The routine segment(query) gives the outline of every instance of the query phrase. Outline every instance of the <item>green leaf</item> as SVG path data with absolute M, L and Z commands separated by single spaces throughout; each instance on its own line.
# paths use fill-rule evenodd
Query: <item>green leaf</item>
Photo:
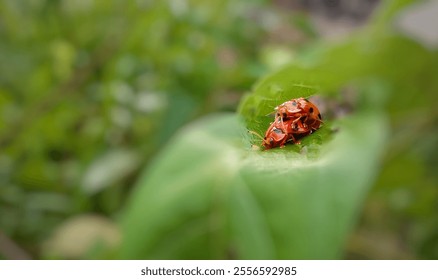
M 178 134 L 141 179 L 123 218 L 124 241 L 121 248 L 121 258 L 184 259 L 238 258 L 243 259 L 329 259 L 341 257 L 344 243 L 350 230 L 357 219 L 358 210 L 379 169 L 380 158 L 384 149 L 389 130 L 385 110 L 386 102 L 397 87 L 407 93 L 415 92 L 409 85 L 427 65 L 435 63 L 433 57 L 413 42 L 400 36 L 389 35 L 377 25 L 337 47 L 319 46 L 296 58 L 295 62 L 267 76 L 256 84 L 251 94 L 246 95 L 240 103 L 239 112 L 244 122 L 234 115 L 215 116 L 194 124 Z M 355 86 L 358 98 L 354 113 L 341 120 L 326 120 L 321 129 L 304 139 L 302 145 L 289 145 L 285 148 L 260 151 L 251 150 L 250 145 L 258 141 L 246 133 L 247 129 L 263 134 L 272 118 L 273 107 L 292 98 L 317 95 L 335 96 L 343 86 Z M 411 94 L 396 97 L 390 104 L 412 104 Z M 405 75 L 408 68 L 412 75 Z
M 213 116 L 193 124 L 180 132 L 160 155 L 138 183 L 122 221 L 123 240 L 119 257 L 126 259 L 221 259 L 228 258 L 251 259 L 328 259 L 341 257 L 341 250 L 346 237 L 354 222 L 361 202 L 376 173 L 378 159 L 383 147 L 387 128 L 383 116 L 369 111 L 363 111 L 337 123 L 339 130 L 330 142 L 322 146 L 310 143 L 298 152 L 278 148 L 267 151 L 255 151 L 250 149 L 245 127 L 234 114 Z M 314 156 L 312 150 L 317 152 L 318 156 Z

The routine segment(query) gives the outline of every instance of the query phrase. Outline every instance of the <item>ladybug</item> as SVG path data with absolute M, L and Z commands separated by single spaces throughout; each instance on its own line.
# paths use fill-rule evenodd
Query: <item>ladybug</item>
M 272 123 L 271 123 L 265 134 L 265 136 L 263 139 L 263 143 L 262 143 L 265 148 L 266 149 L 270 149 L 278 146 L 283 147 L 287 141 L 289 137 L 289 134 L 287 130 L 287 124 L 283 123 L 280 118 L 278 118 Z
M 276 112 L 274 122 L 271 123 L 266 132 L 263 138 L 255 132 L 251 132 L 262 139 L 262 145 L 267 149 L 278 147 L 282 148 L 287 142 L 291 141 L 296 144 L 300 143 L 299 139 L 312 133 L 318 129 L 322 122 L 322 118 L 318 108 L 311 102 L 308 99 L 302 98 L 293 99 L 283 103 L 275 108 Z
M 280 117 L 284 120 L 293 119 L 299 119 L 305 124 L 313 130 L 317 130 L 322 122 L 322 118 L 318 108 L 311 102 L 308 99 L 300 97 L 302 98 L 293 99 L 289 101 L 283 103 L 275 108 L 276 112 L 276 118 Z
M 297 139 L 310 134 L 314 131 L 299 119 L 293 120 L 292 119 L 284 121 L 278 117 L 270 126 L 267 130 L 263 139 L 263 145 L 266 149 L 270 149 L 276 147 L 282 148 L 287 142 L 292 141 L 297 145 L 301 142 Z

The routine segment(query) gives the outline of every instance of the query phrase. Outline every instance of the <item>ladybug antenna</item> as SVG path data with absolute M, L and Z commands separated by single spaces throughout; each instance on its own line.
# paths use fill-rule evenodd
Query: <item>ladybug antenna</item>
M 256 136 L 262 140 L 264 140 L 264 138 L 259 134 L 257 132 L 248 130 L 248 133 L 252 134 Z
M 274 111 L 276 110 L 272 111 L 269 113 L 264 116 L 273 116 L 271 115 L 275 114 L 276 111 Z

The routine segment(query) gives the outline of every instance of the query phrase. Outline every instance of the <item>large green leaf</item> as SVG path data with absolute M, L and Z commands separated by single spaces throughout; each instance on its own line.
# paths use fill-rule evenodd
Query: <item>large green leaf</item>
M 193 124 L 175 137 L 139 182 L 123 221 L 124 238 L 120 257 L 131 259 L 208 259 L 212 258 L 277 259 L 303 258 L 308 259 L 328 259 L 341 257 L 342 246 L 353 223 L 359 206 L 376 172 L 379 154 L 382 150 L 386 133 L 386 125 L 383 117 L 375 112 L 363 111 L 337 123 L 338 131 L 330 142 L 320 145 L 311 142 L 299 151 L 276 149 L 265 151 L 250 150 L 245 128 L 235 115 L 216 115 Z
M 388 35 L 385 30 L 375 29 L 335 47 L 316 49 L 300 57 L 293 63 L 267 76 L 256 84 L 252 92 L 242 99 L 239 109 L 243 122 L 235 115 L 213 116 L 193 124 L 176 135 L 139 182 L 123 218 L 124 241 L 121 248 L 121 258 L 180 259 L 238 258 L 247 259 L 328 259 L 341 257 L 343 245 L 350 230 L 357 219 L 358 210 L 379 169 L 380 157 L 384 149 L 389 130 L 385 105 L 395 87 L 410 93 L 409 82 L 422 72 L 422 68 L 435 60 L 414 42 L 400 36 Z M 251 149 L 251 144 L 261 142 L 247 133 L 248 129 L 262 134 L 272 120 L 271 114 L 275 106 L 292 98 L 317 94 L 335 97 L 344 86 L 354 86 L 357 96 L 354 113 L 343 119 L 326 120 L 322 128 L 302 140 L 302 145 L 289 145 L 285 148 L 265 151 Z M 405 94 L 389 104 L 404 104 L 413 95 Z M 413 75 L 404 75 L 404 69 L 409 69 Z

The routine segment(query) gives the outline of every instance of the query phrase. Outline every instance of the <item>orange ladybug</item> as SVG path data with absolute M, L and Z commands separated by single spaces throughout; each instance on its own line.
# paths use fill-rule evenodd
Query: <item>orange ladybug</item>
M 287 141 L 289 137 L 287 129 L 287 124 L 283 123 L 280 118 L 278 118 L 272 123 L 271 123 L 265 134 L 265 136 L 263 139 L 263 146 L 267 149 L 273 148 L 278 146 L 283 147 Z
M 280 117 L 284 120 L 293 119 L 299 119 L 310 128 L 314 130 L 317 130 L 322 122 L 322 118 L 318 108 L 311 102 L 307 99 L 300 97 L 302 98 L 293 99 L 289 101 L 283 103 L 275 108 L 276 112 L 276 118 Z
M 301 143 L 298 139 L 310 134 L 314 131 L 299 119 L 293 120 L 292 119 L 284 121 L 278 117 L 270 126 L 267 130 L 263 139 L 263 145 L 266 149 L 270 149 L 276 147 L 284 147 L 287 142 L 292 141 L 296 144 Z
M 272 122 L 265 133 L 265 137 L 262 137 L 255 132 L 251 132 L 262 139 L 262 144 L 266 150 L 276 147 L 284 147 L 287 142 L 291 141 L 296 144 L 300 143 L 299 139 L 312 133 L 318 129 L 322 122 L 322 118 L 319 109 L 311 102 L 308 99 L 302 98 L 293 99 L 283 103 L 275 108 L 276 112 L 274 122 Z

